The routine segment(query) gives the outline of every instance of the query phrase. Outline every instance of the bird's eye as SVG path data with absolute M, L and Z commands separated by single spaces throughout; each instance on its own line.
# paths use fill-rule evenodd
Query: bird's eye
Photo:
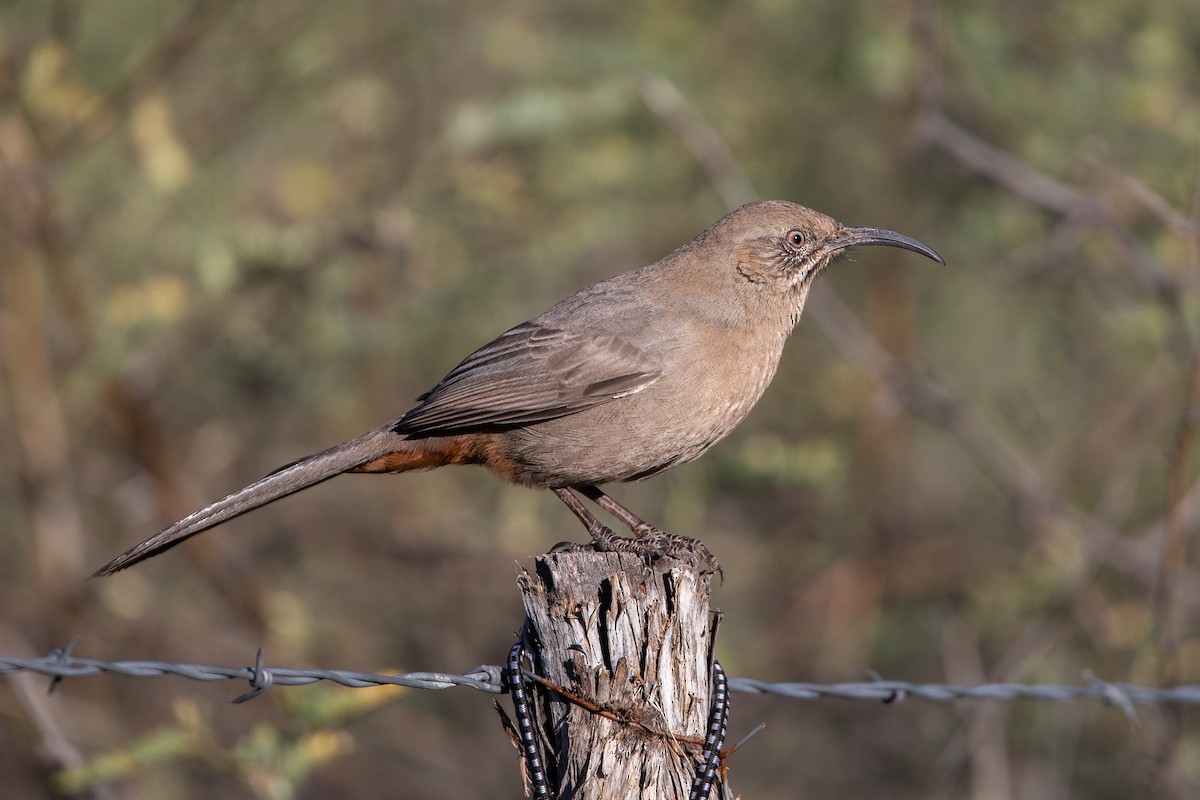
M 793 228 L 786 235 L 785 240 L 792 249 L 797 249 L 803 246 L 806 240 L 806 234 L 802 230 Z

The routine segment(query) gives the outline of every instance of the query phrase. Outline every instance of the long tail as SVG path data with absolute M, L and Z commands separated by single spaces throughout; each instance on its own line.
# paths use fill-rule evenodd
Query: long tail
M 95 572 L 93 578 L 109 575 L 163 552 L 190 537 L 252 510 L 366 464 L 401 448 L 405 438 L 391 431 L 392 422 L 361 436 L 294 462 L 171 525 L 143 542 L 126 551 Z

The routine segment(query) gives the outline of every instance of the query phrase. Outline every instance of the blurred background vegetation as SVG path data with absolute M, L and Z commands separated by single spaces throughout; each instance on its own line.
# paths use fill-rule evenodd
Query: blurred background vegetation
M 938 247 L 949 267 L 876 248 L 828 272 L 786 352 L 777 380 L 749 421 L 701 461 L 615 495 L 668 529 L 705 539 L 728 569 L 714 603 L 726 612 L 718 653 L 728 673 L 772 680 L 859 681 L 868 671 L 919 682 L 1130 680 L 1159 686 L 1200 678 L 1200 592 L 1193 542 L 1200 507 L 1197 206 L 1200 111 L 1200 7 L 1192 0 L 1067 0 L 1015 3 L 843 0 L 581 4 L 556 2 L 4 0 L 0 23 L 0 653 L 34 656 L 82 634 L 80 655 L 246 665 L 261 644 L 272 664 L 365 670 L 459 670 L 501 660 L 521 620 L 514 563 L 582 531 L 552 495 L 507 487 L 479 470 L 338 479 L 229 525 L 119 577 L 84 583 L 87 573 L 148 533 L 280 465 L 396 416 L 472 348 L 586 283 L 657 259 L 746 198 L 790 198 L 852 223 L 901 229 Z M 0 684 L 0 775 L 11 798 L 519 797 L 516 759 L 484 694 L 278 688 L 239 707 L 234 686 L 105 677 L 68 682 L 47 698 L 43 679 Z M 1100 705 L 804 702 L 734 697 L 732 738 L 764 720 L 769 727 L 731 760 L 732 786 L 746 798 L 1194 798 L 1200 775 L 1197 711 L 1140 707 L 1137 724 Z

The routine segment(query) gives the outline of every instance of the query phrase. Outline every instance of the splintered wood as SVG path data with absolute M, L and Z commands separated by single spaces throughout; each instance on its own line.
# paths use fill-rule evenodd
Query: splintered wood
M 536 672 L 566 694 L 544 685 L 535 687 L 538 726 L 552 785 L 562 800 L 647 798 L 687 800 L 694 779 L 709 711 L 711 642 L 715 631 L 709 611 L 710 576 L 674 559 L 660 559 L 650 564 L 636 554 L 581 551 L 550 554 L 536 558 L 532 572 L 526 569 L 519 577 L 527 618 L 522 634 Z M 716 785 L 711 796 L 722 797 L 722 786 Z

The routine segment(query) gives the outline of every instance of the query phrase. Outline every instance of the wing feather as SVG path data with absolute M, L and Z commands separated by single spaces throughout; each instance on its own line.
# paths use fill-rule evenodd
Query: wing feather
M 432 389 L 419 398 L 421 403 L 397 421 L 394 431 L 408 435 L 447 435 L 487 427 L 514 426 L 563 416 L 643 390 L 659 378 L 660 370 L 643 352 L 616 334 L 600 331 L 580 333 L 529 322 L 513 328 L 469 355 Z

